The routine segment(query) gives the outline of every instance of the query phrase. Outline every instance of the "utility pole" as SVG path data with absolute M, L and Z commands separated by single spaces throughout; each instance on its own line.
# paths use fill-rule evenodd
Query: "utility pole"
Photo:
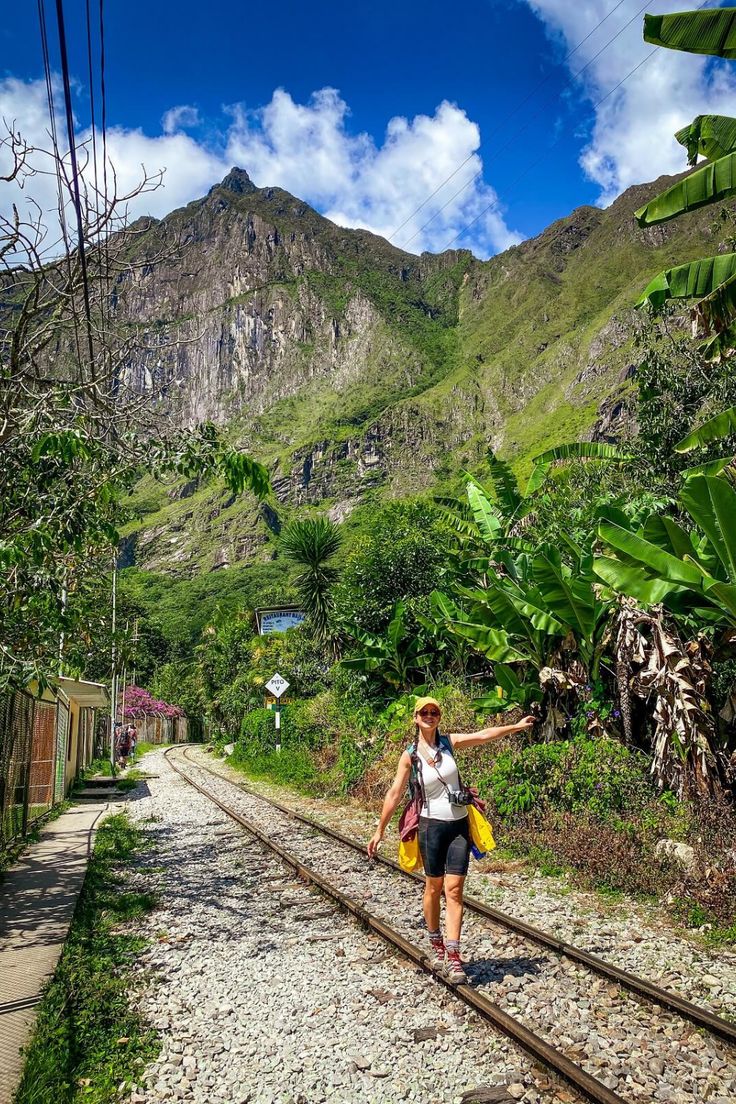
M 117 575 L 116 552 L 113 552 L 112 594 L 111 644 L 111 700 L 110 759 L 113 778 L 116 772 L 115 747 L 115 727 L 117 708 L 117 691 L 118 693 L 116 642 L 116 605 Z
M 63 674 L 63 655 L 65 639 L 65 634 L 62 627 L 59 637 L 58 664 L 58 675 L 60 678 Z M 67 592 L 67 576 L 65 571 L 61 597 L 62 617 L 66 611 L 68 597 Z
M 133 661 L 134 663 L 132 677 L 132 684 L 136 686 L 136 665 L 135 667 L 136 656 L 135 647 L 136 649 L 139 640 L 138 629 L 138 624 L 139 620 L 137 616 L 134 620 L 134 625 L 132 641 L 134 648 L 134 654 Z

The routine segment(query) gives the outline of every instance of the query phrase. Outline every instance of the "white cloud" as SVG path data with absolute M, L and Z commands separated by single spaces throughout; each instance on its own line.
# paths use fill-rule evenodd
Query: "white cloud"
M 107 148 L 109 161 L 115 169 L 110 174 L 109 191 L 121 196 L 135 191 L 147 173 L 153 176 L 162 168 L 166 169 L 161 187 L 137 196 L 128 204 L 129 216 L 133 218 L 146 214 L 159 217 L 203 194 L 227 172 L 227 161 L 183 133 L 149 137 L 139 129 L 128 129 L 112 126 L 107 130 Z M 21 192 L 16 183 L 0 184 L 0 210 L 6 217 L 12 213 L 12 204 L 16 203 L 20 211 L 34 216 L 33 203 L 38 204 L 44 213 L 49 230 L 46 247 L 53 254 L 58 236 L 57 188 L 51 155 L 43 152 L 52 149 L 45 85 L 43 81 L 23 82 L 9 77 L 0 81 L 0 119 L 13 126 L 36 151 L 30 159 L 38 174 L 26 180 Z M 85 143 L 91 161 L 89 131 L 79 131 L 76 136 L 78 147 Z M 66 129 L 60 116 L 57 121 L 60 148 L 65 152 L 69 147 L 62 141 Z M 0 174 L 7 169 L 8 152 L 0 149 Z M 54 88 L 57 113 L 61 102 L 61 87 Z M 90 166 L 85 173 L 90 183 L 94 172 Z M 84 149 L 78 149 L 78 158 L 84 161 Z M 98 156 L 101 160 L 100 137 L 98 133 Z M 98 172 L 101 187 L 101 163 Z
M 521 240 L 506 226 L 494 191 L 480 179 L 453 199 L 461 184 L 482 173 L 479 127 L 457 106 L 443 100 L 432 116 L 418 115 L 411 120 L 396 116 L 389 121 L 382 145 L 377 146 L 367 134 L 351 135 L 345 125 L 349 109 L 336 90 L 327 88 L 315 93 L 307 105 L 296 104 L 285 90 L 276 90 L 270 103 L 255 113 L 235 110 L 227 150 L 233 161 L 246 166 L 256 184 L 276 183 L 315 204 L 322 213 L 340 225 L 365 227 L 386 237 L 408 220 L 394 238 L 395 244 L 406 245 L 413 251 L 442 248 L 488 205 L 494 207 L 473 226 L 470 242 L 477 252 L 487 255 Z M 467 165 L 424 206 L 428 196 L 465 161 Z
M 704 57 L 657 48 L 648 62 L 630 76 L 626 76 L 654 48 L 642 40 L 643 13 L 633 17 L 624 5 L 597 30 L 593 30 L 611 9 L 610 0 L 586 0 L 572 4 L 567 0 L 519 0 L 529 6 L 542 21 L 551 38 L 562 42 L 568 53 L 590 32 L 594 32 L 566 64 L 573 75 L 585 70 L 575 82 L 593 104 L 603 101 L 596 109 L 592 134 L 579 160 L 587 176 L 601 187 L 600 202 L 607 204 L 630 185 L 656 179 L 660 174 L 682 172 L 686 166 L 685 150 L 673 138 L 674 131 L 689 123 L 697 114 L 714 113 L 733 114 L 736 76 L 725 64 Z M 682 0 L 658 0 L 646 9 L 659 14 L 683 9 Z
M 148 214 L 158 217 L 204 194 L 235 165 L 245 168 L 258 186 L 279 186 L 300 197 L 340 225 L 364 227 L 385 237 L 406 221 L 394 240 L 414 252 L 443 249 L 471 220 L 478 220 L 460 243 L 485 257 L 521 240 L 506 224 L 494 190 L 483 182 L 479 127 L 459 107 L 444 100 L 431 115 L 391 118 L 380 144 L 366 133 L 352 133 L 348 126 L 349 108 L 336 89 L 324 88 L 314 93 L 307 104 L 296 103 L 286 90 L 276 90 L 269 104 L 252 111 L 239 104 L 224 108 L 225 121 L 218 141 L 207 142 L 183 133 L 183 128 L 200 124 L 197 110 L 189 104 L 172 107 L 162 118 L 162 135 L 146 135 L 140 128 L 108 127 L 108 154 L 115 167 L 119 194 L 133 189 L 141 177 L 143 165 L 149 174 L 165 168 L 163 187 L 131 201 L 130 217 Z M 42 81 L 25 83 L 9 77 L 0 81 L 0 117 L 15 118 L 17 126 L 33 145 L 48 146 L 45 89 Z M 53 178 L 35 177 L 26 190 L 48 211 L 55 207 Z M 427 199 L 464 160 L 465 166 L 425 204 Z M 0 207 L 7 212 L 11 198 L 9 188 L 0 193 Z M 463 183 L 478 175 L 470 186 L 454 196 Z M 82 131 L 76 140 L 89 137 Z
M 198 126 L 200 122 L 199 112 L 195 106 L 189 105 L 178 105 L 165 112 L 162 118 L 162 127 L 165 135 L 169 135 L 181 130 Z

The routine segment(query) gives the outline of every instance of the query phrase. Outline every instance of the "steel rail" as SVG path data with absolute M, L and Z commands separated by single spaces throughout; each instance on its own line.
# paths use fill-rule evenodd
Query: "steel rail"
M 664 989 L 647 980 L 613 965 L 605 960 L 536 927 L 496 909 L 475 898 L 466 896 L 464 900 L 465 908 L 489 920 L 590 969 L 601 976 L 620 984 L 635 994 L 663 1007 L 707 1030 L 732 1044 L 736 1044 L 736 1024 L 724 1019 L 679 995 Z M 330 827 L 322 824 L 259 793 L 251 788 L 189 758 L 184 750 L 185 757 L 199 768 L 233 785 L 244 792 L 265 801 L 279 811 L 333 838 L 344 845 L 365 855 L 365 846 Z M 375 860 L 406 877 L 420 882 L 424 880 L 422 875 L 405 871 L 395 861 L 377 855 Z
M 239 813 L 228 806 L 178 767 L 170 757 L 175 748 L 171 748 L 163 753 L 169 765 L 178 775 L 275 854 L 304 880 L 317 886 L 328 896 L 367 927 L 374 931 L 442 983 L 452 992 L 510 1038 L 535 1059 L 569 1083 L 587 1099 L 596 1104 L 627 1104 L 621 1097 L 484 996 L 477 992 L 468 984 L 451 982 L 432 966 L 428 955 L 413 944 L 388 924 L 368 911 L 362 905 L 330 883 L 324 877 L 273 841 L 263 832 Z

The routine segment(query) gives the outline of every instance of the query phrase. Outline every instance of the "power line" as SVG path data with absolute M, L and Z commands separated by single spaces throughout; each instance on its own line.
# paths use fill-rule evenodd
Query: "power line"
M 97 272 L 100 289 L 99 297 L 100 319 L 99 342 L 102 354 L 108 365 L 113 361 L 109 345 L 109 325 L 108 274 L 109 256 L 107 240 L 108 234 L 108 200 L 106 187 L 101 197 L 99 185 L 97 135 L 97 117 L 92 42 L 91 0 L 86 0 L 86 29 L 91 127 L 91 134 L 93 157 L 95 225 L 95 245 L 94 258 L 97 264 Z M 101 1 L 99 30 L 100 44 L 100 54 L 104 48 L 104 31 Z M 105 101 L 104 72 L 102 76 L 101 100 L 104 118 L 106 111 Z
M 598 51 L 580 70 L 569 78 L 566 84 L 562 86 L 561 92 L 575 83 L 579 78 L 611 45 L 638 17 L 649 5 L 649 2 L 645 2 L 634 14 Z M 420 234 L 464 191 L 476 180 L 482 176 L 485 170 L 485 166 L 464 184 L 413 234 L 404 242 L 402 248 L 405 248 Z M 496 157 L 511 146 L 518 138 L 519 134 L 528 128 L 534 119 L 540 113 L 536 113 L 502 146 L 496 152 Z
M 108 180 L 107 173 L 107 111 L 105 65 L 106 58 L 105 49 L 104 18 L 104 0 L 99 0 L 99 29 L 100 51 L 101 118 L 103 175 L 104 208 L 107 216 L 109 209 Z M 104 275 L 105 293 L 109 309 L 110 285 L 110 268 L 109 235 L 107 231 L 104 236 Z M 116 390 L 117 380 L 113 380 L 113 389 Z
M 95 84 L 94 80 L 90 0 L 85 0 L 86 28 L 89 91 L 93 166 L 95 221 L 98 239 L 96 245 L 97 260 L 99 269 L 100 243 L 99 239 L 100 221 L 100 195 L 99 190 L 96 121 Z M 103 335 L 105 329 L 104 306 L 104 296 L 100 296 L 101 321 Z
M 620 81 L 593 105 L 594 111 L 614 93 L 632 76 L 649 61 L 659 48 L 655 45 L 644 58 L 625 75 Z M 456 234 L 439 252 L 443 252 L 449 248 L 485 215 L 498 206 L 500 200 L 496 198 Z M 546 158 L 548 151 L 556 146 L 561 139 L 562 134 L 544 150 L 541 156 L 526 167 L 512 182 L 510 187 L 514 187 L 525 176 L 542 161 Z M 707 6 L 708 0 L 704 0 L 693 10 L 697 11 Z
M 57 196 L 59 219 L 70 289 L 73 283 L 73 276 L 71 260 L 71 249 L 65 213 L 66 204 L 62 174 L 62 160 L 59 148 L 55 106 L 50 61 L 44 0 L 38 0 L 38 11 L 47 102 L 49 113 L 51 140 L 57 186 Z M 81 348 L 76 304 L 73 294 L 70 298 L 75 345 L 78 363 L 82 364 Z
M 93 167 L 95 194 L 95 212 L 99 216 L 97 199 L 99 195 L 98 184 L 97 152 L 96 133 L 96 118 L 92 50 L 91 20 L 90 9 L 90 0 L 86 0 L 86 32 L 88 63 L 89 95 L 90 100 L 91 134 L 93 157 Z
M 390 242 L 430 200 L 470 161 L 475 157 L 477 151 L 473 150 L 456 169 L 438 185 L 435 189 L 387 238 Z M 627 0 L 618 0 L 618 2 L 562 60 L 560 64 L 565 64 L 580 48 Z M 552 73 L 548 73 L 516 106 L 506 119 L 506 123 L 514 118 L 532 97 L 551 79 Z
M 466 225 L 439 252 L 447 250 L 477 222 L 499 204 L 499 200 L 495 199 Z M 593 110 L 597 109 L 606 99 L 616 91 L 637 71 L 651 58 L 658 48 L 654 47 L 625 77 L 593 106 Z M 512 182 L 510 186 L 514 186 L 542 161 L 546 158 L 549 149 L 553 148 L 559 142 L 559 138 L 553 141 L 545 150 L 542 155 L 524 169 Z
M 94 383 L 95 377 L 94 351 L 87 265 L 76 153 L 68 60 L 63 9 L 63 0 L 56 0 L 56 6 L 64 97 L 66 122 L 72 174 L 72 198 L 76 214 L 78 237 L 78 247 L 80 262 L 84 305 L 87 328 L 88 349 L 90 358 L 90 372 Z

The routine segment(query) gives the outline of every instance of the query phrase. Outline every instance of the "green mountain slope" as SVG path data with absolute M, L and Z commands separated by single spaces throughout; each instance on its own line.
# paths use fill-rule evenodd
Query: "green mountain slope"
M 595 433 L 600 414 L 631 389 L 633 303 L 654 272 L 708 251 L 712 216 L 700 215 L 646 231 L 634 226 L 633 211 L 670 182 L 667 178 L 629 190 L 606 210 L 582 207 L 532 239 L 484 263 L 464 251 L 416 257 L 365 231 L 341 229 L 280 189 L 256 189 L 242 170 L 235 170 L 207 196 L 155 224 L 140 247 L 156 257 L 161 249 L 173 259 L 155 263 L 134 286 L 121 290 L 119 316 L 137 319 L 165 341 L 183 336 L 185 342 L 131 369 L 138 387 L 166 387 L 176 417 L 188 423 L 206 417 L 228 425 L 233 438 L 270 466 L 276 500 L 266 508 L 231 499 L 216 485 L 161 490 L 143 484 L 131 504 L 137 519 L 126 529 L 125 563 L 185 575 L 269 559 L 280 520 L 309 505 L 341 519 L 375 499 L 413 494 L 453 481 L 460 469 L 480 464 L 488 444 L 522 468 L 541 449 Z

